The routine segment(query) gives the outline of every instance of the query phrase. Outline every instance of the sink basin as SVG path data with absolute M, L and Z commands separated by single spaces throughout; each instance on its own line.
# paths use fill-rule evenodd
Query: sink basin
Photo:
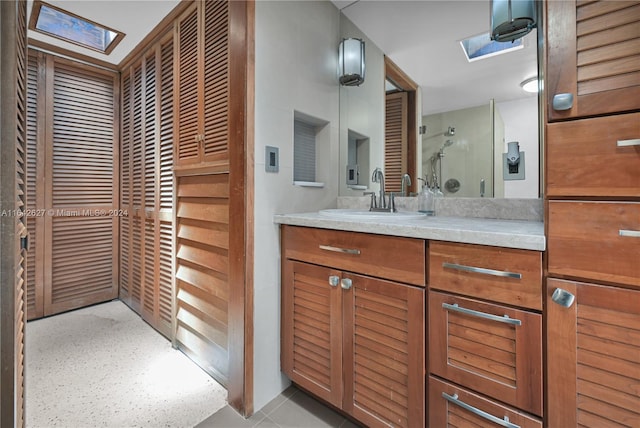
M 421 219 L 428 217 L 425 214 L 417 212 L 373 212 L 366 210 L 342 209 L 327 209 L 318 211 L 320 215 L 334 218 L 353 219 L 371 220 L 390 219 L 402 220 Z

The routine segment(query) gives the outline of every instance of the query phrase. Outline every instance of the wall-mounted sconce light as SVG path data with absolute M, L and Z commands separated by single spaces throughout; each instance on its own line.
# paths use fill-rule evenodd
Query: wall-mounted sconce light
M 513 41 L 522 37 L 529 33 L 536 25 L 535 7 L 534 0 L 490 0 L 491 17 L 490 21 L 491 31 L 491 39 L 500 42 L 506 42 Z
M 534 76 L 534 77 L 529 78 L 520 83 L 520 85 L 524 91 L 532 93 L 537 93 L 538 91 L 538 78 Z
M 341 41 L 339 47 L 339 78 L 340 84 L 347 86 L 358 86 L 364 82 L 365 76 L 365 44 L 363 40 L 355 38 L 348 38 Z

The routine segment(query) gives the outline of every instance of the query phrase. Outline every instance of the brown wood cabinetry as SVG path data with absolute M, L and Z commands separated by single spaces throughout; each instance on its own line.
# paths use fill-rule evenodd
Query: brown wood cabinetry
M 157 43 L 147 49 L 141 57 L 122 72 L 121 83 L 122 105 L 121 160 L 120 270 L 120 298 L 165 336 L 171 339 L 173 279 L 172 270 L 173 244 L 173 35 L 170 31 Z
M 191 166 L 215 165 L 228 170 L 229 155 L 228 148 L 228 125 L 230 80 L 230 58 L 228 54 L 230 47 L 230 5 L 234 2 L 222 1 L 198 1 L 178 18 L 176 25 L 177 62 L 176 73 L 176 135 L 175 158 L 177 167 Z
M 474 409 L 485 408 L 492 414 L 503 413 L 499 419 L 509 414 L 522 414 L 522 420 L 533 426 L 541 423 L 535 417 L 523 414 L 522 410 L 538 417 L 543 415 L 542 319 L 542 254 L 534 251 L 432 241 L 429 246 L 429 346 L 430 398 L 429 419 L 431 426 L 459 426 L 474 421 L 481 426 L 489 424 L 485 416 L 478 416 L 478 412 L 471 411 L 452 396 L 447 399 L 442 393 L 449 390 L 438 378 L 458 384 L 461 388 L 456 397 L 464 396 Z M 505 413 L 506 407 L 495 402 L 505 403 L 515 407 Z M 470 391 L 486 395 L 481 397 Z
M 420 426 L 424 425 L 425 351 L 424 337 L 425 293 L 423 288 L 407 284 L 350 272 L 333 264 L 364 268 L 369 257 L 378 257 L 378 253 L 370 250 L 377 247 L 379 239 L 389 238 L 404 241 L 423 258 L 417 267 L 424 279 L 424 241 L 326 230 L 283 226 L 282 236 L 283 256 L 282 279 L 282 369 L 293 381 L 320 398 L 343 410 L 368 426 Z M 326 255 L 317 251 L 326 244 L 349 244 L 348 248 L 331 246 Z M 390 265 L 394 259 L 400 259 L 403 254 L 388 252 L 389 260 L 383 264 Z M 360 263 L 353 263 L 350 257 L 360 259 Z M 318 239 L 314 247 L 309 238 Z M 373 273 L 385 272 L 374 268 Z M 340 250 L 354 250 L 350 252 L 335 252 Z M 320 266 L 316 264 L 321 256 Z M 304 236 L 301 243 L 296 241 Z
M 545 1 L 547 9 L 546 35 L 547 59 L 545 78 L 545 91 L 548 95 L 548 117 L 549 121 L 637 110 L 640 97 L 640 11 L 640 3 L 636 1 Z M 563 94 L 573 96 L 572 106 L 554 107 L 554 98 L 558 102 Z
M 470 391 L 457 385 L 446 382 L 434 377 L 429 377 L 429 409 L 428 426 L 433 428 L 446 427 L 464 427 L 469 426 L 487 428 L 493 428 L 497 426 L 528 428 L 542 428 L 543 424 L 540 420 L 518 410 Z
M 545 153 L 547 200 L 548 272 L 546 296 L 546 345 L 547 353 L 546 404 L 548 427 L 591 426 L 640 426 L 640 394 L 637 386 L 640 381 L 640 334 L 640 297 L 637 290 L 640 286 L 640 115 L 640 1 L 581 1 L 575 2 L 547 2 L 546 86 L 548 111 Z M 554 108 L 554 95 L 565 92 L 573 93 L 574 105 L 565 111 Z
M 549 279 L 547 284 L 548 396 L 548 427 L 586 426 L 629 427 L 640 426 L 640 392 L 638 386 L 640 380 L 640 291 L 578 282 Z M 563 292 L 571 294 L 576 300 L 572 303 L 558 304 Z

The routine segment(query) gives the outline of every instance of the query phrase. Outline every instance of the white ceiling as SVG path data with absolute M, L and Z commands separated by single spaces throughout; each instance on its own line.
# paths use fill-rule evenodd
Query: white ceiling
M 489 31 L 489 0 L 434 0 L 412 1 L 380 0 L 332 0 L 336 6 L 422 88 L 424 114 L 446 111 L 485 104 L 492 98 L 499 102 L 534 96 L 523 92 L 519 85 L 524 79 L 537 75 L 536 44 L 535 30 L 525 37 L 525 46 L 523 50 L 468 63 L 458 42 L 465 38 Z M 125 37 L 109 56 L 29 30 L 29 37 L 87 55 L 117 65 L 181 0 L 47 0 L 48 3 L 125 33 Z M 29 17 L 33 0 L 28 0 Z
M 388 0 L 368 0 L 352 1 L 332 0 L 335 5 L 390 58 L 422 88 L 423 115 L 485 104 L 492 98 L 499 102 L 537 96 L 525 93 L 519 85 L 523 80 L 537 75 L 536 30 L 524 37 L 524 49 L 468 63 L 458 41 L 469 37 L 490 31 L 489 0 L 396 1 Z
M 118 31 L 125 33 L 125 37 L 108 56 L 101 53 L 33 31 L 28 31 L 28 37 L 35 39 L 98 59 L 109 63 L 116 64 L 123 60 L 164 17 L 181 1 L 179 0 L 113 0 L 109 1 L 101 0 L 45 0 L 45 2 Z M 31 14 L 33 0 L 28 0 L 28 18 Z

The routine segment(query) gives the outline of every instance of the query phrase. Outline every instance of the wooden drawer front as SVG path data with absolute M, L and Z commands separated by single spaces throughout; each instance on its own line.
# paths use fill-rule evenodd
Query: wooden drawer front
M 548 239 L 548 269 L 550 274 L 589 279 L 611 283 L 617 283 L 640 287 L 640 203 L 576 202 L 549 201 Z
M 429 356 L 430 372 L 506 403 L 537 415 L 542 415 L 542 317 L 538 314 L 463 298 L 429 290 Z
M 429 242 L 429 287 L 494 301 L 538 310 L 542 310 L 542 256 L 540 252 L 534 251 L 444 242 Z M 513 276 L 500 276 L 508 273 L 517 274 Z M 480 271 L 473 270 L 480 267 Z
M 547 175 L 546 193 L 549 197 L 560 196 L 633 197 L 640 196 L 640 112 L 621 115 L 548 124 L 547 129 L 547 153 L 546 157 Z
M 496 402 L 465 389 L 440 380 L 434 377 L 429 377 L 429 427 L 437 428 L 452 427 L 463 427 L 467 426 L 493 428 L 500 426 L 497 420 L 504 422 L 507 418 L 510 423 L 522 428 L 542 428 L 542 422 L 538 419 L 512 408 Z
M 348 271 L 360 273 L 376 277 L 394 280 L 420 286 L 425 286 L 425 241 L 418 239 L 407 238 L 301 227 L 283 226 L 282 240 L 285 258 L 304 261 Z

